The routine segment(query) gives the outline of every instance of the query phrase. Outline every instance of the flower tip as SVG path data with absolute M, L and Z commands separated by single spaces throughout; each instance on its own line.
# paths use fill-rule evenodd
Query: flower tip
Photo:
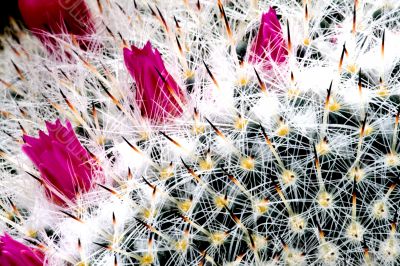
M 23 152 L 28 156 L 39 171 L 43 180 L 47 183 L 46 190 L 47 195 L 56 203 L 65 202 L 64 197 L 70 200 L 74 200 L 77 197 L 76 188 L 77 183 L 80 191 L 87 191 L 90 189 L 92 180 L 95 174 L 93 173 L 97 170 L 102 170 L 95 164 L 90 162 L 91 156 L 79 141 L 72 127 L 71 123 L 67 120 L 65 122 L 66 126 L 63 126 L 59 118 L 53 123 L 46 121 L 46 126 L 48 131 L 48 135 L 42 131 L 39 131 L 39 138 L 37 139 L 30 136 L 23 136 L 27 143 L 22 146 Z M 60 193 L 55 194 L 51 187 Z M 58 197 L 61 193 L 62 198 Z
M 145 45 L 140 49 L 132 44 L 132 51 L 128 49 L 123 49 L 125 65 L 132 77 L 136 83 L 136 101 L 142 115 L 153 121 L 163 121 L 168 117 L 176 117 L 182 113 L 182 103 L 185 102 L 183 92 L 172 76 L 167 71 L 161 56 L 157 49 L 153 49 L 150 41 L 147 41 Z
M 264 14 L 271 14 L 276 15 L 276 11 L 274 7 L 270 6 L 268 11 L 269 12 Z
M 256 63 L 262 62 L 267 63 L 267 68 L 269 68 L 272 62 L 279 63 L 283 63 L 286 59 L 287 51 L 285 47 L 285 43 L 280 23 L 277 16 L 276 11 L 273 7 L 270 7 L 268 12 L 262 14 L 261 21 L 256 39 L 254 40 L 249 59 L 249 62 Z
M 131 54 L 132 54 L 132 50 L 131 49 L 133 48 L 129 49 L 129 47 L 123 47 L 123 54 L 125 61 L 127 57 Z
M 125 55 L 125 49 L 126 49 L 131 53 L 126 55 L 128 55 L 133 54 L 137 56 L 152 56 L 150 55 L 154 54 L 153 47 L 150 41 L 148 40 L 145 45 L 141 48 L 138 47 L 134 45 L 131 45 L 131 49 L 124 47 L 124 57 Z M 158 50 L 156 49 L 154 49 L 157 54 Z
M 151 50 L 152 49 L 152 45 L 150 41 L 151 40 L 148 40 L 145 45 L 144 48 L 144 49 L 149 50 L 150 49 Z

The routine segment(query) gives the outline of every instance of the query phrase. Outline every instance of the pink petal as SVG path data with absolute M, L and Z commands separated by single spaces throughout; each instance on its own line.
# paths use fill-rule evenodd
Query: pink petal
M 125 63 L 126 67 L 136 83 L 136 102 L 143 115 L 155 122 L 163 121 L 166 117 L 173 116 L 179 116 L 182 112 L 182 108 L 178 103 L 177 98 L 184 103 L 185 99 L 184 94 L 176 82 L 166 69 L 164 63 L 158 50 L 152 48 L 151 43 L 147 42 L 145 46 L 141 49 L 134 46 L 130 50 L 126 48 L 123 51 Z

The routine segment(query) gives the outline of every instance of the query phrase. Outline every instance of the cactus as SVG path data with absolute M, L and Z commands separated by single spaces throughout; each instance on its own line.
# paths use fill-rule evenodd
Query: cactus
M 98 0 L 86 2 L 96 29 L 77 39 L 73 34 L 44 32 L 38 38 L 13 21 L 8 34 L 1 37 L 4 48 L 1 54 L 0 89 L 0 227 L 2 231 L 44 255 L 44 265 L 394 265 L 400 264 L 398 221 L 400 153 L 399 135 L 400 53 L 396 45 L 400 42 L 399 5 L 396 1 L 297 1 L 293 0 L 143 1 Z M 50 155 L 45 167 L 63 165 L 74 183 L 74 162 L 90 163 L 90 186 L 85 182 L 85 189 L 68 190 L 69 200 L 55 201 L 52 195 L 63 196 L 59 177 L 51 178 L 42 172 L 33 150 L 28 158 L 21 149 L 26 136 L 48 137 L 41 130 L 57 119 L 70 121 L 79 141 L 80 153 L 68 161 L 69 142 L 65 140 L 65 155 Z M 160 67 L 151 68 L 152 58 L 141 59 L 147 72 L 141 73 L 140 64 L 127 68 L 137 62 L 133 52 L 124 62 L 124 48 L 143 49 L 147 47 Z M 145 109 L 137 92 L 147 95 Z M 49 162 L 61 159 L 67 161 L 49 166 Z M 51 38 L 52 48 L 41 40 Z M 57 138 L 57 146 L 65 139 Z

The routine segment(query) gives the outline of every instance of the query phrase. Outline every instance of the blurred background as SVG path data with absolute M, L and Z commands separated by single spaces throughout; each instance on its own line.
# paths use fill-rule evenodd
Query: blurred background
M 18 0 L 7 0 L 3 2 L 5 2 L 0 9 L 0 34 L 3 34 L 6 26 L 9 25 L 9 16 L 13 17 L 18 20 L 21 20 L 21 18 L 18 7 Z

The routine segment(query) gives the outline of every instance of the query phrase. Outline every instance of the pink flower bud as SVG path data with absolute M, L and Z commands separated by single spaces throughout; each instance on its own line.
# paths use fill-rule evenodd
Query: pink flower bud
M 44 265 L 44 255 L 41 251 L 37 249 L 31 248 L 15 240 L 7 234 L 2 235 L 4 236 L 0 236 L 0 265 L 5 266 L 40 266 Z
M 128 48 L 124 48 L 124 60 L 127 68 L 136 83 L 136 102 L 140 109 L 143 116 L 148 118 L 154 122 L 163 122 L 166 118 L 179 116 L 182 112 L 182 104 L 184 103 L 185 99 L 182 91 L 174 79 L 168 72 L 165 67 L 160 54 L 157 49 L 153 49 L 150 42 L 148 42 L 142 49 L 132 46 L 130 51 Z
M 254 63 L 262 62 L 266 64 L 273 62 L 278 63 L 283 63 L 286 59 L 288 53 L 286 48 L 286 44 L 283 38 L 281 26 L 277 17 L 276 12 L 271 6 L 268 12 L 262 15 L 261 23 L 259 29 L 258 34 L 255 40 L 252 45 L 251 52 L 249 58 L 249 62 Z
M 91 156 L 86 149 L 84 149 L 77 138 L 69 121 L 66 121 L 66 126 L 65 128 L 58 119 L 55 124 L 46 122 L 48 134 L 44 133 L 43 131 L 39 131 L 39 139 L 24 135 L 24 139 L 25 143 L 22 148 L 24 152 L 31 160 L 40 172 L 41 177 L 45 184 L 47 195 L 55 202 L 61 204 L 66 202 L 49 188 L 54 189 L 66 198 L 70 200 L 74 200 L 78 192 L 85 192 L 90 189 L 95 170 L 99 170 L 99 166 L 95 165 Z
M 79 41 L 80 37 L 88 35 L 94 32 L 94 23 L 90 12 L 84 0 L 19 0 L 19 8 L 23 19 L 28 28 L 34 32 L 45 44 L 54 44 L 54 40 L 48 39 L 41 33 L 46 32 L 55 34 L 66 33 L 72 34 L 76 36 L 81 46 L 84 46 L 85 42 L 83 41 Z

